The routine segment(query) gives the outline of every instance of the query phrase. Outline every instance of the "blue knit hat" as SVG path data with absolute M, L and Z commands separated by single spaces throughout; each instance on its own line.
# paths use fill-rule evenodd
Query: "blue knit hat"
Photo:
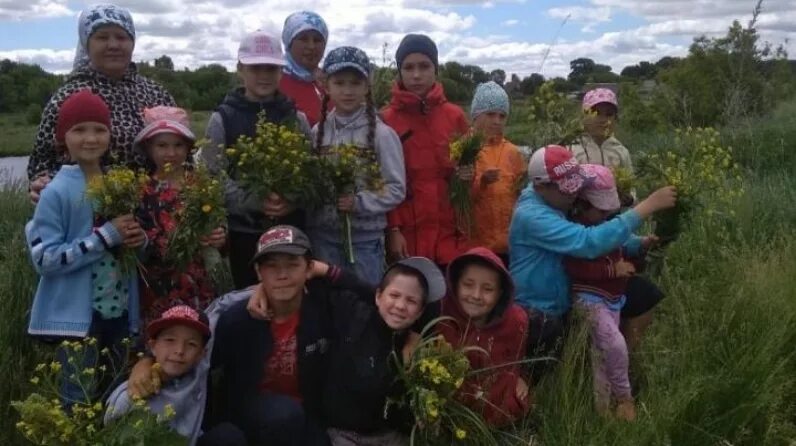
M 367 78 L 369 78 L 370 72 L 370 62 L 365 52 L 358 48 L 349 46 L 344 46 L 332 50 L 325 58 L 323 66 L 323 72 L 327 75 L 333 74 L 345 69 L 353 69 L 360 73 Z
M 509 115 L 510 103 L 508 95 L 502 87 L 493 81 L 488 82 L 479 84 L 475 91 L 470 110 L 471 119 L 474 119 L 481 114 L 492 111 L 499 111 Z
M 420 34 L 407 34 L 402 40 L 397 49 L 395 57 L 399 70 L 405 58 L 409 55 L 415 53 L 419 53 L 425 55 L 430 58 L 434 65 L 436 70 L 438 67 L 438 50 L 436 44 L 428 36 Z

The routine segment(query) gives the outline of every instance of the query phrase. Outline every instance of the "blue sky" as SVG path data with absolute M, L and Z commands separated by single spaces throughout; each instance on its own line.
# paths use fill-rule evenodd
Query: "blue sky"
M 413 31 L 428 33 L 439 43 L 441 59 L 478 64 L 488 69 L 500 68 L 523 76 L 538 70 L 544 53 L 550 47 L 550 53 L 542 71 L 546 75 L 566 75 L 570 59 L 590 57 L 619 71 L 625 66 L 643 60 L 654 60 L 667 55 L 684 55 L 694 35 L 723 33 L 735 18 L 745 23 L 751 18 L 752 0 L 497 0 L 487 1 L 457 0 L 335 0 L 293 0 L 289 3 L 278 0 L 119 0 L 119 4 L 131 8 L 139 33 L 134 58 L 150 60 L 163 54 L 171 56 L 178 67 L 193 67 L 214 62 L 232 67 L 237 43 L 244 32 L 260 28 L 280 32 L 283 18 L 296 9 L 314 9 L 326 18 L 331 30 L 330 46 L 345 44 L 360 46 L 379 61 L 382 44 L 387 42 L 390 55 L 404 33 Z M 76 40 L 76 16 L 89 2 L 58 0 L 29 0 L 22 2 L 0 2 L 0 58 L 40 64 L 50 71 L 68 72 Z M 769 0 L 759 21 L 762 35 L 773 42 L 796 41 L 796 0 Z M 189 31 L 175 36 L 174 28 L 179 26 Z

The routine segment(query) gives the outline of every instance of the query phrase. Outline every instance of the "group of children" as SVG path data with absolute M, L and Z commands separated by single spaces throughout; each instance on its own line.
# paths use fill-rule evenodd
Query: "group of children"
M 56 142 L 72 164 L 64 166 L 45 190 L 25 231 L 34 265 L 41 276 L 31 313 L 30 334 L 52 339 L 96 337 L 100 347 L 121 353 L 121 339 L 137 335 L 142 324 L 149 356 L 137 364 L 130 378 L 109 398 L 108 423 L 131 407 L 130 395 L 145 396 L 156 412 L 171 403 L 177 412 L 171 426 L 194 444 L 404 444 L 403 428 L 412 423 L 403 412 L 383 415 L 386 399 L 401 396 L 391 355 L 405 359 L 416 342 L 422 324 L 440 314 L 448 317 L 432 330 L 456 346 L 479 346 L 487 353 L 468 353 L 472 368 L 493 370 L 469 377 L 462 387 L 462 400 L 497 427 L 524 417 L 531 405 L 533 382 L 521 363 L 531 342 L 528 307 L 557 312 L 527 299 L 527 287 L 556 287 L 557 272 L 525 278 L 524 265 L 536 262 L 514 238 L 522 236 L 524 222 L 513 210 L 524 206 L 518 185 L 528 171 L 533 195 L 560 214 L 575 205 L 571 225 L 598 227 L 620 209 L 611 170 L 601 166 L 580 166 L 567 149 L 552 146 L 536 152 L 528 166 L 516 147 L 503 137 L 510 101 L 505 91 L 493 81 L 478 86 L 471 107 L 472 127 L 486 136 L 474 170 L 455 168 L 447 153 L 450 139 L 472 130 L 461 108 L 447 101 L 437 77 L 437 48 L 428 36 L 408 34 L 395 53 L 400 73 L 390 104 L 380 115 L 374 107 L 370 84 L 372 65 L 363 51 L 353 47 L 334 48 L 324 60 L 325 93 L 315 127 L 278 88 L 286 61 L 278 38 L 259 30 L 243 38 L 238 55 L 238 73 L 244 86 L 229 93 L 209 120 L 206 145 L 192 158 L 196 142 L 183 109 L 162 106 L 144 111 L 145 126 L 134 145 L 146 158 L 150 178 L 138 213 L 102 221 L 85 198 L 86 183 L 104 172 L 100 162 L 109 145 L 110 112 L 100 98 L 85 89 L 69 97 L 60 109 Z M 383 191 L 356 190 L 325 207 L 305 210 L 275 194 L 259 199 L 241 187 L 224 151 L 242 135 L 253 136 L 258 116 L 299 129 L 319 155 L 340 144 L 353 144 L 379 164 L 385 186 Z M 618 310 L 623 304 L 627 280 L 637 268 L 624 258 L 654 241 L 631 236 L 641 218 L 665 206 L 661 203 L 628 213 L 623 229 L 608 236 L 610 242 L 585 254 L 562 251 L 553 237 L 545 250 L 598 260 L 555 259 L 566 267 L 579 303 L 588 309 L 594 323 L 594 346 L 603 353 L 595 365 L 599 409 L 607 412 L 612 396 L 620 405 L 617 415 L 632 419 L 632 398 L 627 380 L 627 353 L 618 330 Z M 213 174 L 225 173 L 228 223 L 206 235 L 200 243 L 227 250 L 237 291 L 218 298 L 200 258 L 179 271 L 164 260 L 169 235 L 178 223 L 180 188 L 195 162 L 205 163 Z M 448 183 L 453 174 L 472 182 L 475 228 L 470 240 L 458 229 L 448 195 Z M 127 276 L 113 256 L 120 246 L 138 248 L 146 277 Z M 617 111 L 614 93 L 600 91 L 586 111 L 612 115 L 592 125 L 605 133 Z M 355 265 L 345 262 L 338 211 L 352 213 Z M 69 378 L 75 367 L 64 356 L 63 402 L 67 407 L 84 397 Z M 606 141 L 592 137 L 581 149 L 592 163 Z M 215 392 L 207 388 L 209 373 L 218 374 Z M 385 270 L 385 257 L 395 261 Z M 83 365 L 97 359 L 84 356 Z

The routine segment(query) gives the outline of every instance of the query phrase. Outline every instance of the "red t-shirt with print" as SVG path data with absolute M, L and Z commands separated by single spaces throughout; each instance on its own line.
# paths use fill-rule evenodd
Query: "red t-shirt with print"
M 301 402 L 301 397 L 299 389 L 297 363 L 297 329 L 299 321 L 299 312 L 297 312 L 282 321 L 271 320 L 270 327 L 273 340 L 273 349 L 270 357 L 266 360 L 263 380 L 259 389 L 264 392 L 275 393 L 289 396 Z

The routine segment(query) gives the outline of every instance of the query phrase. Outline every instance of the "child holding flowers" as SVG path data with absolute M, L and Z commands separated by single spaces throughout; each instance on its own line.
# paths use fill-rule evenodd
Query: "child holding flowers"
M 471 195 L 474 207 L 473 216 L 475 223 L 472 238 L 473 245 L 486 247 L 498 254 L 504 264 L 508 265 L 508 230 L 514 206 L 519 196 L 520 183 L 525 173 L 525 163 L 521 154 L 515 145 L 504 138 L 504 131 L 509 112 L 509 97 L 503 88 L 495 82 L 479 84 L 474 95 L 470 111 L 474 128 L 487 138 L 476 161 Z
M 196 403 L 197 391 L 191 388 L 191 380 L 206 353 L 206 345 L 211 336 L 210 324 L 207 316 L 202 312 L 185 305 L 177 305 L 166 310 L 148 324 L 146 329 L 147 345 L 160 372 L 163 381 L 159 392 L 148 397 L 143 403 L 154 413 L 170 418 L 169 423 L 172 430 L 187 438 L 190 446 L 244 446 L 248 444 L 243 433 L 233 425 L 228 423 L 219 424 L 209 431 L 203 433 L 201 427 L 205 406 Z M 128 383 L 126 382 L 115 389 L 108 399 L 104 423 L 109 424 L 131 411 L 137 403 L 128 393 Z
M 192 170 L 191 153 L 194 148 L 195 138 L 189 127 L 188 114 L 182 108 L 160 106 L 144 110 L 145 126 L 134 140 L 134 148 L 144 154 L 151 178 L 145 187 L 139 214 L 150 241 L 147 258 L 144 265 L 146 273 L 142 280 L 141 310 L 144 321 L 154 320 L 165 310 L 175 305 L 185 304 L 202 312 L 217 294 L 200 251 L 200 245 L 221 248 L 226 243 L 226 230 L 222 225 L 225 215 L 220 203 L 206 204 L 214 201 L 209 190 L 204 191 L 208 201 L 204 203 L 186 202 L 184 192 L 196 186 L 195 181 L 202 175 Z M 176 234 L 194 229 L 184 227 L 192 222 L 183 221 L 181 216 L 186 214 L 186 206 L 203 207 L 201 214 L 207 215 L 210 225 L 209 232 L 195 238 L 195 246 L 175 246 Z M 174 262 L 177 256 L 187 258 L 187 262 Z M 184 253 L 173 253 L 175 249 L 189 251 Z M 206 189 L 213 184 L 205 184 Z
M 343 162 L 346 158 L 344 151 L 353 149 L 356 160 L 351 161 L 366 171 L 356 172 L 350 190 L 335 190 L 338 195 L 335 203 L 313 211 L 307 223 L 315 254 L 318 259 L 337 265 L 350 266 L 366 282 L 375 285 L 381 280 L 385 253 L 383 238 L 387 222 L 386 214 L 401 203 L 405 196 L 405 169 L 401 143 L 396 133 L 376 116 L 369 84 L 370 62 L 363 50 L 352 47 L 341 47 L 330 52 L 325 59 L 323 69 L 326 76 L 326 89 L 328 93 L 323 102 L 320 122 L 313 128 L 313 139 L 317 153 Z M 351 229 L 350 240 L 341 240 L 341 226 L 346 213 L 350 214 Z M 373 179 L 367 177 L 375 173 L 380 190 L 373 190 Z M 351 243 L 351 256 L 347 258 L 345 243 Z M 329 100 L 336 104 L 334 110 L 327 112 Z M 371 166 L 375 172 L 368 171 Z
M 74 378 L 75 373 L 99 363 L 109 369 L 124 364 L 122 341 L 138 331 L 138 298 L 137 277 L 130 271 L 122 271 L 121 262 L 112 254 L 118 247 L 137 248 L 146 245 L 146 235 L 132 214 L 114 216 L 107 221 L 95 217 L 91 201 L 86 199 L 87 183 L 104 176 L 100 162 L 110 143 L 110 112 L 103 99 L 87 90 L 81 90 L 68 97 L 59 111 L 56 128 L 56 143 L 71 164 L 63 166 L 43 192 L 32 219 L 26 226 L 26 237 L 34 267 L 41 276 L 33 302 L 28 330 L 31 335 L 50 339 L 94 337 L 97 349 L 82 349 L 82 358 L 70 361 L 63 347 L 59 349 L 58 356 L 61 366 L 62 403 L 67 407 L 85 400 L 86 394 L 103 393 L 95 381 L 89 390 Z M 107 351 L 111 353 L 97 358 L 97 351 Z
M 636 265 L 627 256 L 637 257 L 655 241 L 655 236 L 640 238 L 632 235 L 630 240 L 620 247 L 604 255 L 590 258 L 565 257 L 564 264 L 578 305 L 585 309 L 591 326 L 591 339 L 594 359 L 592 363 L 594 380 L 595 402 L 598 412 L 605 415 L 610 410 L 612 398 L 616 403 L 616 417 L 632 422 L 636 415 L 628 374 L 629 361 L 626 341 L 619 329 L 620 311 L 625 303 L 629 279 L 635 275 Z M 579 191 L 579 200 L 575 203 L 574 221 L 589 227 L 601 224 L 618 212 L 621 205 L 614 178 L 610 169 L 604 166 L 586 164 L 581 167 L 593 176 L 594 180 Z
M 286 63 L 279 40 L 267 32 L 256 31 L 245 36 L 238 49 L 238 74 L 244 86 L 229 93 L 210 118 L 206 132 L 209 144 L 202 149 L 201 158 L 214 175 L 225 171 L 229 178 L 226 184 L 225 201 L 228 215 L 230 258 L 233 280 L 237 288 L 243 288 L 257 282 L 256 274 L 248 262 L 253 255 L 257 241 L 265 229 L 275 224 L 289 224 L 304 228 L 304 214 L 283 197 L 273 193 L 263 198 L 242 187 L 235 164 L 230 164 L 224 148 L 233 147 L 241 136 L 255 137 L 258 120 L 263 119 L 268 122 L 291 127 L 309 138 L 310 128 L 306 118 L 278 88 L 283 67 Z
M 528 335 L 528 320 L 526 311 L 514 302 L 514 286 L 511 276 L 500 258 L 487 248 L 477 247 L 454 259 L 448 266 L 447 275 L 452 288 L 441 304 L 441 315 L 447 318 L 437 324 L 437 330 L 455 348 L 478 347 L 467 351 L 467 355 L 472 373 L 466 378 L 459 394 L 462 401 L 473 410 L 482 415 L 487 424 L 498 426 L 506 425 L 524 416 L 529 411 L 531 396 L 528 381 L 519 362 L 524 360 Z
M 399 78 L 392 88 L 391 102 L 383 113 L 384 122 L 395 130 L 402 142 L 406 169 L 407 189 L 406 200 L 394 210 L 388 213 L 387 251 L 390 257 L 424 256 L 431 259 L 439 265 L 445 265 L 465 249 L 468 239 L 457 227 L 449 195 L 450 178 L 455 174 L 465 181 L 472 181 L 472 169 L 463 169 L 457 172 L 450 158 L 449 142 L 454 135 L 462 135 L 468 132 L 469 125 L 462 109 L 447 101 L 441 83 L 437 82 L 438 52 L 436 45 L 427 35 L 408 34 L 401 42 L 396 52 L 396 60 L 399 71 Z

